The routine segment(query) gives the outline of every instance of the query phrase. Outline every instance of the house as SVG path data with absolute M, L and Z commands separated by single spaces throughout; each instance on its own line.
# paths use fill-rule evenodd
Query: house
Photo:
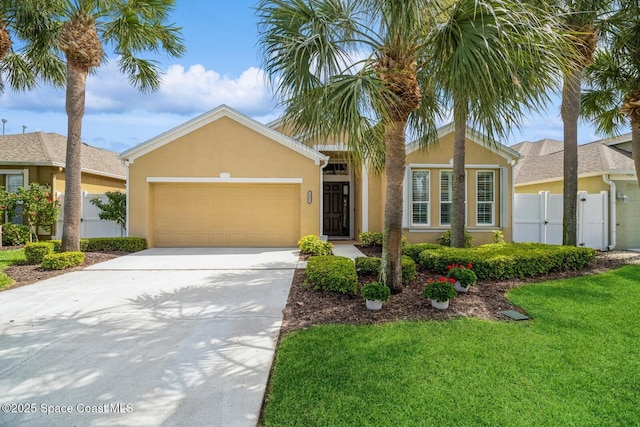
M 54 193 L 61 199 L 65 189 L 66 137 L 55 133 L 34 132 L 21 134 L 4 135 L 0 136 L 0 185 L 13 192 L 20 187 L 35 182 L 41 185 L 49 185 Z M 102 194 L 108 191 L 125 191 L 126 185 L 126 170 L 116 153 L 83 144 L 82 149 L 82 160 L 81 187 L 83 192 L 94 194 Z M 17 218 L 14 222 L 21 223 L 21 218 Z
M 288 135 L 281 120 L 264 125 L 223 105 L 122 153 L 121 158 L 128 162 L 128 233 L 133 236 L 145 237 L 151 247 L 192 246 L 295 246 L 300 237 L 309 234 L 324 235 L 331 239 L 355 239 L 362 231 L 381 231 L 383 227 L 385 192 L 384 178 L 352 162 L 346 145 L 340 141 L 325 141 L 321 145 L 305 138 Z M 440 141 L 425 152 L 413 144 L 407 145 L 407 169 L 405 186 L 404 227 L 409 242 L 435 242 L 450 225 L 453 125 L 440 129 Z M 467 141 L 467 227 L 478 243 L 491 242 L 493 230 L 501 230 L 508 240 L 511 234 L 512 165 L 520 155 L 506 146 L 489 144 L 477 133 L 470 130 Z
M 584 209 L 578 209 L 578 215 L 584 217 L 583 222 L 579 216 L 578 221 L 586 227 L 585 236 L 597 229 L 603 229 L 605 245 L 585 245 L 603 249 L 625 249 L 640 248 L 640 191 L 631 152 L 631 132 L 614 138 L 600 140 L 578 146 L 578 191 L 586 196 L 579 198 L 579 203 L 589 202 L 587 197 L 601 195 L 603 202 Z M 520 153 L 523 157 L 514 168 L 516 197 L 522 194 L 536 194 L 543 192 L 559 196 L 563 194 L 563 163 L 564 151 L 563 142 L 545 139 L 535 142 L 523 142 L 511 147 Z M 598 218 L 598 222 L 603 222 L 602 228 L 594 221 L 589 225 L 590 218 Z

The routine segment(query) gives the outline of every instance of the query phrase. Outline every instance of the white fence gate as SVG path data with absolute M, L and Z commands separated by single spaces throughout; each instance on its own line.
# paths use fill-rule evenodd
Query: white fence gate
M 550 194 L 549 192 L 541 192 L 537 194 L 515 194 L 513 214 L 513 242 L 535 242 L 551 244 L 562 244 L 563 196 Z M 578 244 L 596 249 L 606 249 L 608 242 L 608 192 L 604 191 L 598 194 L 578 193 L 577 222 L 577 234 Z
M 100 198 L 103 202 L 107 202 L 107 197 L 103 194 L 88 194 L 83 192 L 83 196 L 81 200 L 82 205 L 81 216 L 81 238 L 106 237 L 121 237 L 125 236 L 125 230 L 113 221 L 103 220 L 98 217 L 101 210 L 89 202 L 94 198 Z M 61 207 L 56 226 L 56 234 L 51 238 L 58 239 L 62 239 L 62 233 L 64 210 L 64 197 L 63 194 L 60 198 Z

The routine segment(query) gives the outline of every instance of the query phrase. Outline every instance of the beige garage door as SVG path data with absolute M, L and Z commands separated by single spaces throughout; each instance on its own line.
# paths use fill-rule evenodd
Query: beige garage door
M 296 246 L 300 230 L 300 185 L 280 184 L 153 184 L 153 208 L 155 247 L 220 246 Z

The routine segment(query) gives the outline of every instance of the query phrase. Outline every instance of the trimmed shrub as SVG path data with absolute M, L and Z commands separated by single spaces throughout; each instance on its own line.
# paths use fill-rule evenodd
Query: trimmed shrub
M 83 252 L 100 252 L 113 251 L 136 252 L 143 250 L 147 248 L 147 244 L 145 238 L 129 237 L 110 237 L 106 238 L 96 238 L 80 239 L 80 250 Z M 54 252 L 60 252 L 61 248 L 61 240 L 53 240 L 49 241 L 54 245 Z
M 359 234 L 359 239 L 362 247 L 383 247 L 383 233 L 373 232 L 363 232 Z M 403 246 L 407 245 L 407 241 L 405 236 L 403 236 L 401 241 Z
M 28 264 L 40 264 L 46 256 L 52 254 L 54 251 L 54 245 L 49 242 L 37 242 L 33 243 L 28 243 L 25 247 L 24 251 L 26 260 Z
M 5 246 L 12 246 L 23 245 L 29 241 L 29 227 L 24 225 L 19 225 L 10 223 L 6 223 L 2 225 L 2 244 Z
M 58 239 L 48 241 L 54 245 L 54 252 L 57 253 L 61 251 L 62 241 Z M 89 239 L 80 239 L 80 251 L 86 252 Z
M 306 254 L 314 256 L 327 256 L 332 254 L 333 244 L 322 240 L 318 237 L 314 235 L 308 235 L 303 237 L 298 241 L 298 245 L 299 249 L 302 254 Z
M 361 246 L 365 247 L 369 247 L 382 246 L 383 242 L 383 233 L 371 232 L 363 232 L 359 234 L 359 239 L 361 243 Z
M 74 267 L 79 265 L 84 262 L 85 256 L 83 252 L 64 252 L 62 253 L 56 253 L 48 255 L 45 257 L 42 263 L 42 267 L 48 270 L 61 270 Z
M 447 230 L 441 237 L 437 239 L 440 245 L 450 247 L 451 245 L 451 230 Z M 465 230 L 464 233 L 464 241 L 463 243 L 465 248 L 470 248 L 473 238 L 471 234 Z
M 407 256 L 402 256 L 402 283 L 407 284 L 411 282 L 415 278 L 416 272 L 416 264 L 413 259 Z
M 82 251 L 91 252 L 119 251 L 130 252 L 137 252 L 147 248 L 147 244 L 145 238 L 131 237 L 117 237 L 115 238 L 93 238 L 87 239 L 86 247 Z
M 349 258 L 338 256 L 310 256 L 307 262 L 306 274 L 307 278 L 305 283 L 312 285 L 315 290 L 319 290 L 336 291 L 345 294 L 357 294 L 358 281 L 354 262 Z
M 437 249 L 441 248 L 441 245 L 428 243 L 420 243 L 418 244 L 409 244 L 405 245 L 402 249 L 402 254 L 411 258 L 416 263 L 420 262 L 419 254 L 423 251 L 429 249 Z
M 355 259 L 356 271 L 359 276 L 364 275 L 379 275 L 381 266 L 381 258 L 375 257 L 359 257 Z M 416 272 L 416 264 L 410 257 L 404 256 L 402 258 L 402 284 L 408 284 L 415 278 Z
M 381 258 L 375 257 L 356 257 L 355 262 L 356 271 L 358 275 L 378 275 L 380 270 Z
M 420 255 L 420 263 L 422 267 L 446 275 L 448 265 L 455 264 L 465 265 L 471 263 L 479 280 L 499 280 L 539 276 L 553 272 L 559 272 L 583 269 L 590 262 L 595 258 L 596 251 L 589 248 L 568 246 L 550 245 L 535 243 L 508 243 L 504 244 L 490 244 L 471 249 L 449 248 L 444 247 L 438 250 L 425 250 Z
M 505 243 L 504 237 L 502 232 L 501 230 L 497 230 L 492 233 L 492 239 L 493 243 L 500 244 Z

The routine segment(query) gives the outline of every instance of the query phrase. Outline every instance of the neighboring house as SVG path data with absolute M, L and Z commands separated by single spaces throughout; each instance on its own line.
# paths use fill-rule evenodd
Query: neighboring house
M 354 239 L 363 231 L 382 231 L 385 195 L 384 177 L 370 173 L 361 166 L 350 163 L 346 144 L 330 140 L 319 145 L 304 139 L 287 136 L 280 120 L 266 126 L 225 106 L 220 106 L 121 154 L 121 158 L 128 161 L 128 233 L 133 236 L 146 237 L 150 246 L 295 246 L 300 237 L 309 234 L 324 235 L 331 239 Z M 440 129 L 440 140 L 427 151 L 420 150 L 414 145 L 408 145 L 404 216 L 405 234 L 410 242 L 435 242 L 450 225 L 453 125 Z M 507 147 L 486 145 L 480 135 L 470 131 L 467 142 L 467 228 L 475 237 L 474 243 L 491 242 L 493 230 L 501 230 L 507 239 L 511 237 L 512 165 L 520 155 Z
M 598 249 L 623 249 L 640 248 L 640 192 L 634 165 L 631 154 L 631 133 L 617 137 L 596 141 L 578 146 L 578 191 L 591 195 L 602 194 L 604 202 L 602 205 L 605 235 L 606 244 Z M 515 178 L 515 190 L 517 194 L 536 194 L 542 192 L 559 195 L 563 195 L 563 142 L 545 139 L 535 142 L 523 142 L 511 147 L 519 152 L 523 157 L 514 168 Z M 599 205 L 584 213 L 586 223 L 589 215 L 596 214 L 595 209 L 601 210 Z
M 53 133 L 35 132 L 0 136 L 0 185 L 13 192 L 22 186 L 26 186 L 34 182 L 50 186 L 54 195 L 62 200 L 65 188 L 66 137 Z M 83 192 L 94 194 L 102 194 L 108 191 L 125 191 L 126 185 L 126 170 L 116 153 L 83 144 L 82 149 L 82 162 L 81 187 Z

